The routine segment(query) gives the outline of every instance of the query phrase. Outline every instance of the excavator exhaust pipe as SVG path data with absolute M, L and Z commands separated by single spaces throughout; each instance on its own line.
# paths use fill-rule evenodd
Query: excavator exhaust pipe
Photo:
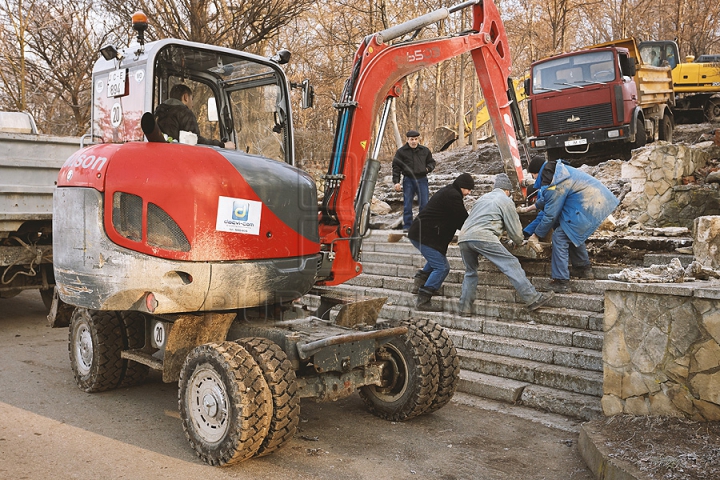
M 149 112 L 143 114 L 141 121 L 141 126 L 142 130 L 146 137 L 149 142 L 167 142 L 157 123 L 153 114 Z

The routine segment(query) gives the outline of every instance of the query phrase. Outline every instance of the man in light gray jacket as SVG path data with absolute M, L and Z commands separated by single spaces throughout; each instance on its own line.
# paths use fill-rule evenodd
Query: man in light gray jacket
M 493 263 L 500 271 L 506 275 L 524 303 L 527 309 L 534 310 L 547 303 L 552 297 L 554 293 L 540 294 L 527 278 L 517 258 L 504 247 L 500 241 L 503 231 L 507 231 L 509 238 L 517 245 L 522 245 L 524 241 L 521 224 L 513 202 L 509 197 L 513 187 L 507 175 L 505 173 L 497 175 L 493 191 L 484 195 L 476 202 L 463 225 L 458 238 L 461 255 L 466 269 L 463 281 L 460 302 L 460 316 L 472 316 L 478 281 L 478 261 L 480 254 Z

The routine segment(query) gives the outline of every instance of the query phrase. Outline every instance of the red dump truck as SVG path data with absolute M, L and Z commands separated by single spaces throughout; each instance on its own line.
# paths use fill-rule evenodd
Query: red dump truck
M 642 62 L 635 40 L 630 38 L 597 45 L 581 50 L 551 57 L 535 62 L 531 66 L 531 77 L 526 83 L 531 135 L 528 140 L 531 151 L 546 152 L 549 159 L 563 158 L 576 165 L 613 158 L 630 159 L 631 150 L 656 140 L 672 141 L 674 123 L 672 109 L 674 99 L 671 70 L 666 66 L 656 67 Z

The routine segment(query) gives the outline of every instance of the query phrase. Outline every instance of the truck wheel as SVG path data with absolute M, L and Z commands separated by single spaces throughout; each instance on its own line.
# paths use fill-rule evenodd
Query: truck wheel
M 720 122 L 720 99 L 716 98 L 710 98 L 707 102 L 704 109 L 705 116 L 708 122 Z
M 126 312 L 121 315 L 123 328 L 124 347 L 129 350 L 142 349 L 145 344 L 145 316 L 139 312 Z M 135 385 L 141 383 L 147 376 L 149 372 L 149 367 L 131 360 L 126 360 L 125 371 L 120 387 L 125 387 Z
M 257 452 L 268 432 L 272 413 L 272 397 L 260 367 L 245 349 L 235 342 L 224 342 L 219 344 L 204 344 L 193 349 L 188 355 L 180 372 L 179 387 L 179 408 L 185 434 L 192 447 L 203 461 L 211 465 L 228 465 L 243 461 L 251 457 Z
M 362 387 L 359 392 L 361 397 L 371 413 L 381 418 L 393 421 L 403 421 L 419 415 L 427 411 L 437 394 L 439 377 L 435 347 L 419 329 L 413 325 L 409 325 L 407 334 L 397 337 L 382 345 L 375 353 L 377 360 L 387 362 L 389 367 L 385 369 L 381 385 L 370 385 Z
M 265 456 L 277 450 L 295 434 L 300 417 L 300 398 L 297 386 L 294 368 L 279 345 L 268 339 L 257 337 L 237 339 L 236 342 L 248 351 L 259 366 L 272 395 L 273 410 L 268 433 L 257 452 L 254 456 Z
M 636 128 L 635 141 L 633 144 L 632 149 L 636 149 L 645 146 L 647 142 L 647 134 L 645 130 L 644 122 L 641 118 L 637 118 L 636 123 Z
M 89 393 L 110 390 L 118 387 L 122 379 L 125 361 L 121 357 L 123 345 L 121 322 L 115 312 L 105 311 L 92 311 L 82 308 L 76 308 L 72 315 L 69 332 L 69 354 L 72 368 L 77 385 L 82 390 Z
M 452 398 L 458 386 L 460 370 L 459 361 L 456 350 L 452 341 L 444 328 L 432 320 L 426 319 L 421 319 L 414 324 L 419 328 L 435 347 L 436 355 L 439 371 L 439 379 L 437 392 L 435 397 L 428 408 L 424 413 L 431 413 L 438 410 L 446 405 Z
M 673 124 L 672 120 L 668 115 L 664 115 L 660 121 L 659 128 L 659 140 L 663 140 L 672 143 L 673 133 Z

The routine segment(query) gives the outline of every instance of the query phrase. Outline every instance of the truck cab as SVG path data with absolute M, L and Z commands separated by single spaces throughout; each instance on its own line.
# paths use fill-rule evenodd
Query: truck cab
M 530 115 L 531 137 L 528 141 L 532 150 L 547 151 L 550 158 L 565 158 L 569 155 L 584 155 L 596 144 L 611 142 L 615 144 L 623 144 L 633 141 L 636 133 L 637 102 L 634 64 L 626 48 L 606 47 L 555 56 L 533 63 L 529 83 L 529 98 L 528 107 Z

